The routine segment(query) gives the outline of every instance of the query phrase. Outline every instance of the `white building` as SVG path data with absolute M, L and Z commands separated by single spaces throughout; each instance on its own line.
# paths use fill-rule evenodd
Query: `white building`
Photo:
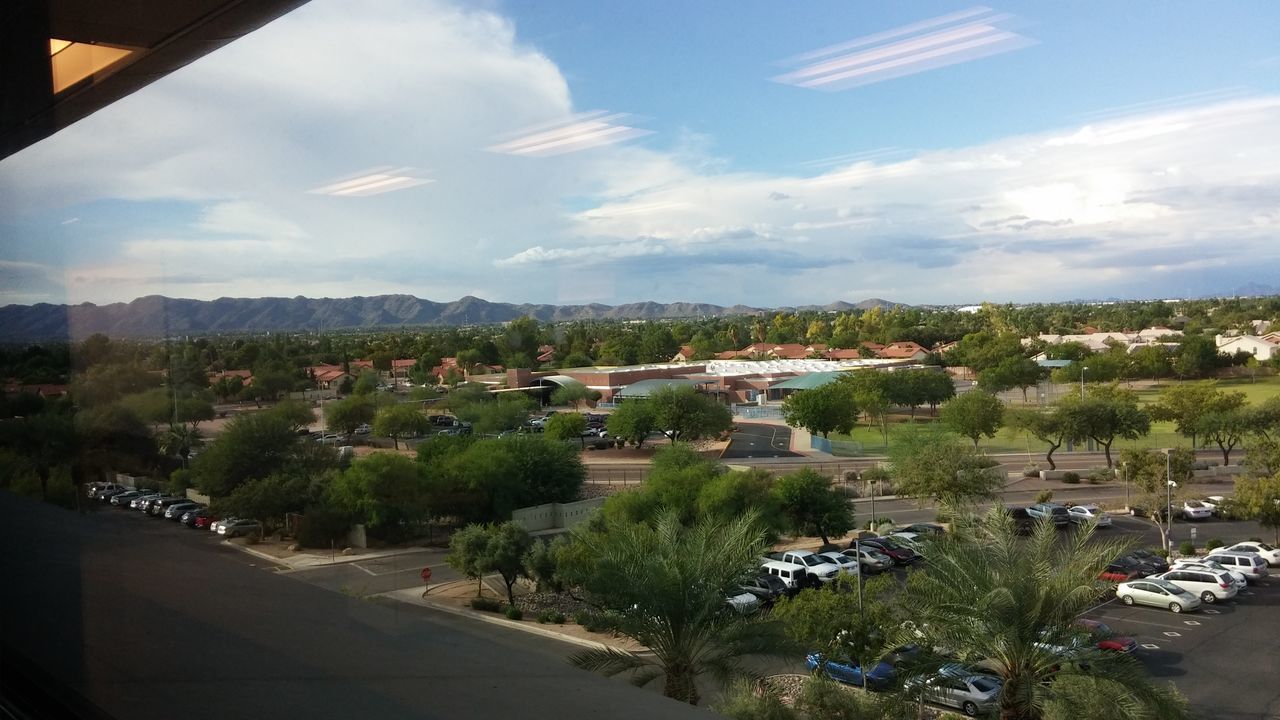
M 1280 343 L 1273 342 L 1266 339 L 1251 335 L 1228 336 L 1222 335 L 1216 335 L 1215 341 L 1219 353 L 1230 355 L 1242 351 L 1247 352 L 1263 362 L 1270 360 L 1274 354 L 1280 354 Z

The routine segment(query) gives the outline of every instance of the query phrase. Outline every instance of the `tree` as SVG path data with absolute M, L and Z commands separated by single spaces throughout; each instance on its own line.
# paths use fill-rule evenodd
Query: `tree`
M 264 530 L 268 533 L 284 524 L 284 518 L 289 513 L 303 510 L 309 501 L 308 490 L 309 481 L 305 478 L 278 474 L 273 474 L 267 477 L 250 480 L 237 487 L 231 494 L 217 503 L 220 512 L 238 517 L 255 519 L 263 523 Z
M 525 558 L 532 545 L 532 540 L 526 530 L 512 522 L 506 522 L 489 529 L 488 538 L 480 565 L 482 571 L 498 573 L 504 580 L 509 604 L 515 605 L 513 586 L 519 578 L 528 576 Z
M 228 496 L 234 489 L 248 480 L 266 477 L 283 468 L 297 457 L 298 435 L 288 419 L 269 411 L 239 415 L 231 420 L 223 431 L 191 464 L 191 471 L 197 487 L 202 493 L 215 497 Z
M 610 435 L 620 438 L 640 448 L 655 427 L 654 419 L 650 404 L 642 400 L 629 400 L 623 402 L 607 417 L 606 427 Z
M 752 512 L 757 514 L 768 539 L 773 539 L 786 523 L 778 497 L 773 491 L 774 480 L 767 470 L 759 468 L 717 473 L 702 484 L 698 492 L 696 503 L 699 517 L 725 522 Z
M 1021 355 L 1003 358 L 998 364 L 983 371 L 978 374 L 978 387 L 992 394 L 1017 387 L 1022 391 L 1024 403 L 1027 402 L 1027 389 L 1037 384 L 1047 373 L 1033 360 Z
M 535 366 L 534 360 L 539 354 L 537 350 L 542 341 L 540 325 L 535 318 L 525 316 L 507 323 L 503 332 L 495 341 L 505 365 L 511 368 L 530 368 Z
M 160 436 L 160 448 L 166 455 L 181 457 L 183 468 L 187 466 L 191 452 L 199 447 L 205 442 L 199 430 L 181 423 L 174 423 Z
M 1008 426 L 1016 431 L 1020 431 L 1045 443 L 1049 446 L 1045 456 L 1051 470 L 1056 470 L 1056 465 L 1052 454 L 1068 441 L 1076 442 L 1084 438 L 1073 435 L 1074 429 L 1064 421 L 1064 414 L 1059 408 L 1055 407 L 1047 410 L 1042 410 L 1031 408 L 1017 408 L 1009 410 L 1005 416 Z
M 1180 378 L 1195 378 L 1202 377 L 1207 374 L 1217 366 L 1219 357 L 1215 343 L 1212 338 L 1201 335 L 1187 335 L 1183 337 L 1173 363 L 1173 369 Z
M 711 397 L 698 392 L 691 386 L 667 386 L 655 390 L 644 402 L 649 404 L 655 426 L 663 431 L 672 443 L 682 440 L 690 441 L 723 433 L 732 427 L 732 415 L 729 409 Z
M 1137 396 L 1131 391 L 1112 385 L 1099 385 L 1091 388 L 1083 401 L 1072 395 L 1065 398 L 1060 402 L 1060 411 L 1073 436 L 1092 439 L 1103 447 L 1108 469 L 1113 467 L 1111 448 L 1116 439 L 1133 440 L 1149 434 L 1151 418 L 1138 405 Z
M 552 392 L 550 400 L 553 405 L 571 405 L 576 407 L 585 402 L 595 402 L 601 398 L 601 393 L 580 383 L 576 383 L 559 387 Z
M 549 438 L 562 441 L 582 439 L 581 438 L 586 429 L 586 420 L 581 414 L 574 412 L 568 413 L 558 413 L 549 417 L 544 426 L 544 434 Z
M 782 407 L 783 418 L 791 427 L 802 427 L 813 434 L 820 434 L 825 438 L 833 431 L 844 433 L 851 432 L 856 423 L 859 412 L 848 386 L 833 382 L 820 387 L 798 391 L 791 394 L 784 400 Z
M 1135 377 L 1141 377 L 1155 379 L 1166 377 L 1171 373 L 1171 361 L 1169 351 L 1163 345 L 1148 345 L 1136 349 L 1130 354 L 1131 366 Z
M 1270 476 L 1254 475 L 1238 477 L 1235 481 L 1234 499 L 1244 516 L 1256 519 L 1262 527 L 1272 528 L 1275 535 L 1275 544 L 1280 545 L 1280 471 Z
M 572 559 L 566 568 L 570 578 L 598 605 L 612 611 L 602 616 L 611 630 L 633 639 L 651 651 L 642 654 L 611 648 L 587 650 L 570 658 L 577 667 L 611 676 L 626 673 L 640 687 L 662 678 L 664 696 L 694 705 L 699 702 L 698 678 L 705 675 L 723 683 L 738 677 L 757 676 L 745 659 L 752 656 L 786 656 L 791 650 L 778 622 L 767 617 L 742 615 L 725 606 L 724 595 L 754 571 L 767 545 L 757 519 L 752 514 L 726 522 L 701 521 L 687 528 L 671 513 L 650 524 L 610 523 L 596 533 L 582 526 L 574 532 Z
M 481 595 L 484 570 L 483 561 L 486 554 L 489 538 L 488 529 L 482 524 L 471 524 L 457 531 L 451 536 L 449 550 L 445 560 L 452 568 L 466 577 L 477 581 L 477 598 Z
M 407 525 L 424 520 L 429 511 L 427 490 L 420 465 L 408 457 L 383 452 L 372 454 L 357 460 L 346 470 L 339 474 L 328 488 L 329 504 L 347 511 L 358 522 L 365 522 L 373 532 L 380 533 L 389 538 L 400 538 L 407 530 Z
M 854 518 L 847 498 L 832 485 L 830 480 L 809 468 L 805 468 L 778 478 L 773 488 L 790 530 L 796 535 L 811 535 L 820 537 L 825 545 L 831 536 L 843 536 L 854 527 Z
M 383 408 L 376 413 L 373 423 L 373 433 L 380 436 L 392 437 L 394 448 L 398 450 L 398 440 L 402 437 L 412 437 L 422 435 L 428 432 L 432 426 L 430 420 L 412 404 L 395 404 Z
M 1241 400 L 1240 406 L 1227 409 L 1215 409 L 1201 416 L 1196 424 L 1196 430 L 1200 436 L 1215 443 L 1221 451 L 1224 465 L 1230 464 L 1230 453 L 1249 433 L 1254 432 L 1257 422 L 1257 416 L 1251 409 L 1243 405 L 1243 393 L 1231 393 L 1240 396 Z
M 1162 392 L 1158 401 L 1150 405 L 1150 414 L 1153 419 L 1163 421 L 1173 421 L 1179 434 L 1190 438 L 1193 452 L 1197 446 L 1197 439 L 1201 429 L 1201 418 L 1210 413 L 1226 411 L 1241 407 L 1245 401 L 1245 395 L 1239 392 L 1227 393 L 1220 390 L 1214 382 L 1204 383 L 1182 383 L 1169 386 Z
M 911 427 L 897 435 L 889 451 L 890 472 L 895 479 L 896 493 L 921 500 L 930 499 L 953 511 L 976 501 L 994 498 L 996 492 L 1003 487 L 1005 479 L 995 463 L 954 435 L 938 430 Z
M 966 335 L 946 354 L 946 360 L 949 365 L 967 367 L 976 373 L 995 367 L 1007 358 L 1023 354 L 1021 340 L 1016 334 L 1010 333 L 997 334 L 983 331 Z
M 1173 448 L 1166 454 L 1158 451 L 1131 448 L 1121 451 L 1121 459 L 1127 479 L 1133 486 L 1137 494 L 1130 500 L 1131 506 L 1146 509 L 1145 517 L 1160 533 L 1162 547 L 1169 547 L 1168 535 L 1172 503 L 1185 494 L 1183 489 L 1176 490 L 1167 484 L 1171 480 L 1183 488 L 1192 476 L 1194 455 L 1186 448 Z
M 586 473 L 579 454 L 575 448 L 542 436 L 518 435 L 509 438 L 472 440 L 465 438 L 436 437 L 418 446 L 418 463 L 424 474 L 426 501 L 437 513 L 456 516 L 466 521 L 489 522 L 507 520 L 514 509 L 553 502 L 571 502 L 579 499 Z
M 1035 720 L 1079 708 L 1064 707 L 1056 691 L 1057 684 L 1075 677 L 1088 678 L 1101 703 L 1123 709 L 1125 718 L 1184 718 L 1190 715 L 1172 691 L 1153 682 L 1136 659 L 1124 654 L 1098 649 L 1076 625 L 1076 619 L 1097 603 L 1103 591 L 1096 577 L 1112 560 L 1129 549 L 1123 541 L 1094 539 L 1092 528 L 1083 528 L 1064 540 L 1050 523 L 1040 523 L 1029 542 L 1019 537 L 1009 515 L 997 509 L 970 530 L 947 535 L 933 543 L 929 572 L 912 574 L 898 600 L 913 619 L 913 625 L 899 632 L 899 639 L 926 648 L 950 648 L 964 661 L 983 660 L 984 669 L 1003 679 L 997 715 L 1004 720 Z M 955 659 L 923 653 L 910 672 L 913 676 L 930 672 Z M 1072 648 L 1066 661 L 1058 648 Z
M 276 404 L 270 411 L 276 416 L 281 418 L 296 431 L 301 430 L 311 425 L 316 419 L 314 411 L 306 405 L 296 400 L 285 400 Z
M 888 431 L 887 416 L 892 405 L 888 389 L 889 381 L 886 374 L 876 370 L 860 370 L 841 376 L 836 382 L 845 384 L 851 394 L 854 403 L 867 417 L 869 424 L 879 424 L 886 445 L 888 441 Z
M 373 394 L 381 383 L 380 375 L 375 371 L 367 369 L 360 373 L 355 382 L 352 389 L 353 394 L 360 396 L 368 396 Z
M 343 399 L 328 403 L 324 407 L 324 412 L 326 428 L 331 432 L 347 435 L 353 434 L 359 426 L 370 423 L 374 419 L 376 411 L 376 405 L 366 396 L 357 394 Z
M 971 439 L 976 449 L 981 436 L 994 437 L 999 430 L 1003 421 L 1004 405 L 999 399 L 989 393 L 978 390 L 973 390 L 956 397 L 942 406 L 940 418 L 943 425 L 957 434 Z
M 561 592 L 565 588 L 560 573 L 560 558 L 569 544 L 567 535 L 560 534 L 549 541 L 534 541 L 523 559 L 528 574 L 536 583 L 537 591 Z

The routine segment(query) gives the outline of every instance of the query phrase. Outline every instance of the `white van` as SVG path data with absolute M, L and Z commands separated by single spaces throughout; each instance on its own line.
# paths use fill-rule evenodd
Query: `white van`
M 1214 561 L 1231 570 L 1236 570 L 1244 574 L 1249 581 L 1254 582 L 1269 575 L 1266 561 L 1260 556 L 1254 553 L 1226 552 L 1217 551 L 1208 555 L 1205 559 Z
M 1152 577 L 1165 580 L 1199 597 L 1203 603 L 1208 604 L 1233 599 L 1239 591 L 1228 572 L 1183 568 L 1176 568 L 1164 573 Z
M 777 577 L 784 582 L 789 590 L 797 591 L 808 586 L 808 571 L 805 566 L 793 563 L 778 561 L 766 561 L 760 565 L 762 572 Z

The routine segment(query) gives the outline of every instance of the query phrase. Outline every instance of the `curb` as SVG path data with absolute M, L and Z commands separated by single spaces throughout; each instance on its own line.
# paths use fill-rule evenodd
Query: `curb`
M 326 560 L 322 556 L 308 555 L 306 559 L 317 558 L 312 562 L 297 562 L 298 558 L 280 558 L 244 545 L 234 543 L 223 539 L 222 543 L 253 556 L 287 568 L 292 571 L 311 569 L 375 559 L 390 557 L 424 551 L 427 548 L 407 548 L 391 551 L 350 556 L 336 555 L 330 560 Z
M 484 622 L 589 648 L 626 652 L 631 652 L 620 648 L 602 643 L 560 633 L 535 625 L 530 625 L 517 621 L 512 621 L 485 613 L 463 609 L 421 598 L 416 588 L 412 588 L 412 597 L 402 589 L 378 594 L 372 596 L 406 604 L 426 607 L 443 612 Z

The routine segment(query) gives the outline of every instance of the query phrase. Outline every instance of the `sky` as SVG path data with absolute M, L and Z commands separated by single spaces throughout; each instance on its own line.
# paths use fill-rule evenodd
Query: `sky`
M 1280 3 L 848 3 L 560 1 L 316 0 L 0 163 L 0 304 L 120 302 L 151 294 L 190 298 L 407 294 L 444 302 L 470 294 L 493 301 L 554 303 L 697 302 L 778 306 L 880 298 L 920 305 L 1197 296 L 1280 280 Z

